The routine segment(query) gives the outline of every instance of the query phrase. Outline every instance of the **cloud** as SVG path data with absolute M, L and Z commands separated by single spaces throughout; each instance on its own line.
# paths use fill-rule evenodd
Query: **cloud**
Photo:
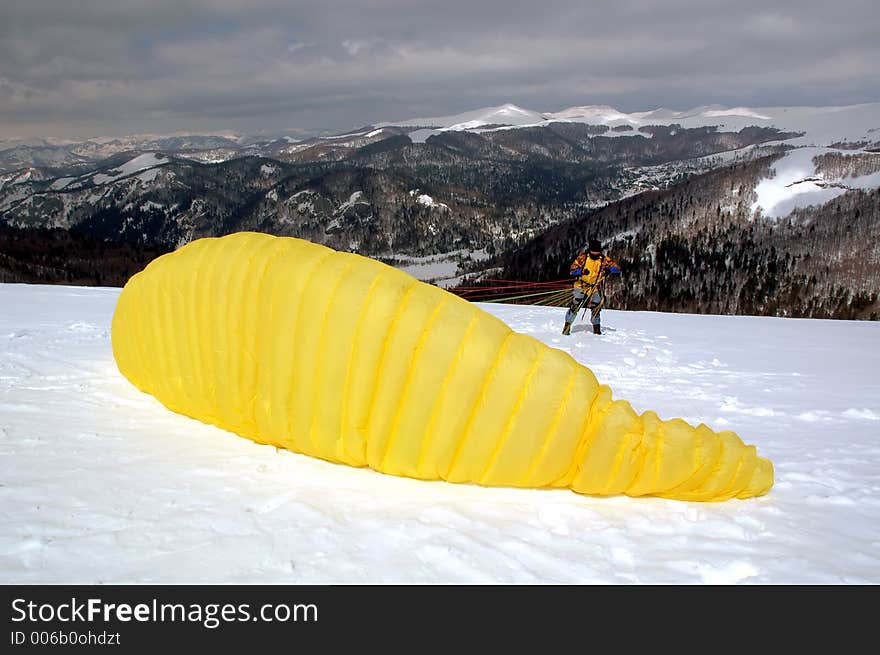
M 552 111 L 576 104 L 611 104 L 630 111 L 664 106 L 679 108 L 715 103 L 759 106 L 777 104 L 840 104 L 880 100 L 880 43 L 876 38 L 876 9 L 873 2 L 846 0 L 836 2 L 669 0 L 665 2 L 552 0 L 521 4 L 498 0 L 334 0 L 151 0 L 81 0 L 76 3 L 33 0 L 4 8 L 0 39 L 0 136 L 69 136 L 206 129 L 257 131 L 288 128 L 339 129 L 424 114 L 436 115 L 511 101 L 534 109 Z

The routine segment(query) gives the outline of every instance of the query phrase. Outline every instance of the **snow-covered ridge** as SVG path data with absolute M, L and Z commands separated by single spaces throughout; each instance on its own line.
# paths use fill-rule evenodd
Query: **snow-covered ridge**
M 762 114 L 752 108 L 742 107 L 729 108 L 719 105 L 708 105 L 680 111 L 664 108 L 660 108 L 649 111 L 631 113 L 631 116 L 643 121 L 659 121 L 678 120 L 691 118 L 708 117 L 712 118 L 719 117 L 734 117 L 738 116 L 762 120 L 769 120 L 773 117 Z
M 359 137 L 366 136 L 369 130 L 365 130 L 357 132 L 351 132 L 342 134 L 326 136 L 320 136 L 319 139 L 332 141 L 346 138 L 355 137 Z
M 751 109 L 740 107 L 729 109 L 710 110 L 703 112 L 703 116 L 711 117 L 734 116 L 741 116 L 749 118 L 754 118 L 760 120 L 770 120 L 772 117 L 760 114 Z
M 160 153 L 145 153 L 132 159 L 120 166 L 109 171 L 110 174 L 97 174 L 92 177 L 93 182 L 98 185 L 104 184 L 133 174 L 143 170 L 166 164 L 169 162 L 166 156 Z
M 482 108 L 454 115 L 435 117 L 409 119 L 402 121 L 377 123 L 375 127 L 387 127 L 392 126 L 433 128 L 440 129 L 463 130 L 490 125 L 529 125 L 543 121 L 544 119 L 541 113 L 519 107 L 510 103 L 498 106 Z
M 729 108 L 718 105 L 703 106 L 681 111 L 662 108 L 648 111 L 626 113 L 606 105 L 589 105 L 572 107 L 554 112 L 539 112 L 508 103 L 497 107 L 488 107 L 447 116 L 408 119 L 402 121 L 378 123 L 376 127 L 383 126 L 416 127 L 425 129 L 410 134 L 414 142 L 422 142 L 433 133 L 460 130 L 511 129 L 545 126 L 560 122 L 582 123 L 610 127 L 629 126 L 635 129 L 650 125 L 667 125 L 678 124 L 685 128 L 716 127 L 720 131 L 738 131 L 751 126 L 774 128 L 784 132 L 804 133 L 802 137 L 785 140 L 789 145 L 827 147 L 839 143 L 866 144 L 880 144 L 880 102 L 846 106 L 810 107 L 737 107 Z
M 571 121 L 581 122 L 588 121 L 596 124 L 605 125 L 618 121 L 637 125 L 638 121 L 631 116 L 621 112 L 614 108 L 606 105 L 593 105 L 587 106 L 572 107 L 558 112 L 542 114 L 547 119 L 553 121 Z

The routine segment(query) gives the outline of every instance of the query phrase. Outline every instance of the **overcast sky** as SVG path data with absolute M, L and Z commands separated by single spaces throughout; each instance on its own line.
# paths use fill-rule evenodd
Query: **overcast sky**
M 610 104 L 626 112 L 664 107 L 683 109 L 705 104 L 746 105 L 840 105 L 880 101 L 880 3 L 876 0 L 621 0 L 590 2 L 583 0 L 303 0 L 0 0 L 0 137 L 84 137 L 138 133 L 229 130 L 249 134 L 299 129 L 340 131 L 378 121 L 447 114 L 510 102 L 538 111 L 556 111 L 573 105 Z

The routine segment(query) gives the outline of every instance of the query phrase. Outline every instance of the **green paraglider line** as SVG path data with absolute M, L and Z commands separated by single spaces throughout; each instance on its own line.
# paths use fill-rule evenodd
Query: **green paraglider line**
M 482 302 L 492 303 L 497 302 L 508 302 L 514 300 L 520 300 L 526 298 L 541 296 L 546 296 L 551 294 L 560 295 L 560 291 L 555 290 L 549 291 L 505 297 L 497 299 L 493 299 L 481 301 Z M 563 293 L 567 294 L 568 290 Z

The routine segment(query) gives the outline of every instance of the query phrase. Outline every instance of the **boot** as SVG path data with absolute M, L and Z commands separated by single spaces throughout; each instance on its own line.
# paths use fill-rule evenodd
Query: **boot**
M 570 322 L 566 322 L 562 331 L 563 336 L 564 335 L 570 335 L 571 324 Z
M 601 329 L 599 324 L 594 324 L 593 327 L 593 333 L 597 335 L 600 335 L 601 333 Z

